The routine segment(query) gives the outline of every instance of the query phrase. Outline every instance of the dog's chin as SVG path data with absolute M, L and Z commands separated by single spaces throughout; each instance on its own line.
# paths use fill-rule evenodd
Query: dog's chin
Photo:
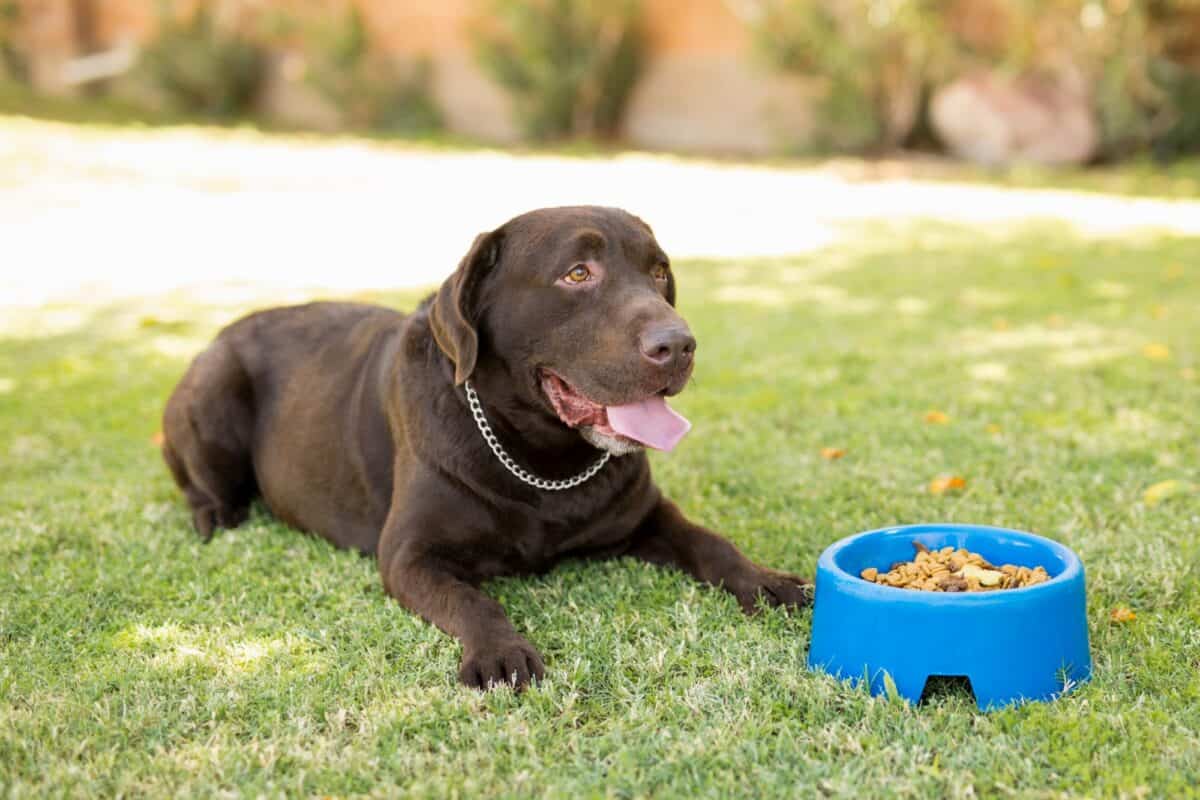
M 588 443 L 615 456 L 621 456 L 644 449 L 641 443 L 617 433 L 609 423 L 605 405 L 592 400 L 557 375 L 547 370 L 541 374 L 541 388 L 550 406 L 562 424 L 577 431 Z
M 605 451 L 614 456 L 624 456 L 644 449 L 643 445 L 621 436 L 615 436 L 600 432 L 593 426 L 583 426 L 578 429 L 581 436 L 594 447 Z

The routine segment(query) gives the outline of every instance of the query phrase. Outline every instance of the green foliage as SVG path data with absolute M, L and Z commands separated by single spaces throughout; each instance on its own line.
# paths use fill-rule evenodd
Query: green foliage
M 1173 110 L 1171 124 L 1153 142 L 1154 154 L 1164 161 L 1200 152 L 1200 70 L 1184 69 L 1172 64 L 1162 64 L 1160 68 L 1162 73 L 1161 81 L 1170 99 L 1169 107 Z
M 528 137 L 539 141 L 576 135 L 611 136 L 617 132 L 625 107 L 643 66 L 644 46 L 639 0 L 491 0 L 491 28 L 477 32 L 475 47 L 481 67 L 511 94 L 520 124 Z
M 1193 38 L 1200 29 L 1200 4 L 1194 0 L 1137 0 L 1114 2 L 1095 0 L 1022 0 L 1008 7 L 1010 39 L 1003 53 L 1008 64 L 1018 69 L 1065 74 L 1067 79 L 1082 78 L 1091 94 L 1093 108 L 1100 127 L 1100 158 L 1122 158 L 1147 149 L 1160 158 L 1172 158 L 1190 152 L 1200 152 L 1200 111 L 1194 95 L 1200 76 L 1199 43 Z
M 431 66 L 427 59 L 403 65 L 373 54 L 364 18 L 356 6 L 351 8 L 333 28 L 310 35 L 313 42 L 308 60 L 307 79 L 341 113 L 352 127 L 408 133 L 423 133 L 441 129 L 441 115 L 430 92 Z
M 1109 158 L 1125 156 L 1149 148 L 1158 158 L 1169 159 L 1191 152 L 1200 152 L 1200 105 L 1196 102 L 1200 87 L 1200 60 L 1189 65 L 1180 59 L 1172 35 L 1190 15 L 1196 30 L 1200 32 L 1200 3 L 1174 0 L 1161 0 L 1156 3 L 1131 3 L 1123 14 L 1109 17 L 1106 23 L 1109 33 L 1099 37 L 1090 61 L 1092 73 L 1099 75 L 1095 82 L 1095 106 L 1102 130 L 1102 155 Z
M 912 125 L 916 114 L 897 114 L 894 109 L 902 105 L 917 106 L 923 81 L 945 61 L 946 37 L 936 10 L 938 0 L 761 0 L 755 33 L 759 48 L 769 62 L 780 69 L 820 79 L 821 93 L 817 108 L 817 123 L 811 147 L 819 151 L 870 151 L 897 145 Z
M 956 4 L 922 0 L 750 0 L 760 13 L 754 32 L 761 51 L 777 68 L 819 78 L 825 88 L 818 108 L 817 149 L 857 151 L 895 146 L 906 134 L 908 119 L 895 120 L 894 109 L 912 101 L 911 97 L 976 68 L 991 68 L 1011 74 L 1034 73 L 1070 84 L 1080 82 L 1091 97 L 1101 133 L 1100 157 L 1122 157 L 1147 148 L 1163 158 L 1200 150 L 1200 108 L 1194 100 L 1200 80 L 1194 32 L 1200 29 L 1200 4 L 1193 0 L 1160 0 L 1109 2 L 1098 0 L 1016 0 L 995 3 L 997 29 L 980 42 L 965 33 L 954 9 L 964 5 L 972 14 L 988 10 L 989 2 Z
M 15 0 L 0 0 L 0 81 L 9 80 L 23 82 L 28 79 L 28 71 L 25 59 L 16 42 L 16 31 L 21 19 L 21 8 Z
M 265 47 L 244 33 L 226 29 L 217 23 L 215 13 L 210 6 L 203 4 L 181 19 L 167 3 L 160 8 L 160 27 L 157 37 L 143 49 L 138 69 L 161 94 L 172 111 L 223 119 L 244 115 L 251 110 L 265 81 L 268 65 L 268 55 Z
M 1019 0 L 1007 8 L 1007 28 L 1000 55 L 1014 71 L 1036 71 L 1052 76 L 1068 71 L 1069 77 L 1083 82 L 1092 95 L 1095 114 L 1100 129 L 1101 151 L 1109 155 L 1148 143 L 1159 124 L 1155 110 L 1161 103 L 1161 92 L 1149 78 L 1150 59 L 1146 49 L 1147 20 L 1138 3 L 1132 3 L 1119 15 L 1110 14 L 1101 3 L 1090 0 Z

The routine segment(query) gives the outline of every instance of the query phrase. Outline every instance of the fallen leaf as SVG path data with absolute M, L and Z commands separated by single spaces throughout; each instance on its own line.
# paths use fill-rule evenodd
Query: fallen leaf
M 993 423 L 986 424 L 985 430 L 988 434 L 992 435 L 996 435 L 1001 434 L 1003 430 L 1001 426 L 997 424 Z
M 1184 268 L 1182 264 L 1175 263 L 1170 265 L 1169 265 L 1165 273 L 1165 277 L 1169 280 L 1174 281 L 1184 276 Z
M 992 328 L 997 331 L 1005 331 L 1010 328 L 1010 324 L 1008 320 L 1001 317 L 993 320 L 992 324 Z
M 924 416 L 924 421 L 929 424 L 935 424 L 939 425 L 948 424 L 950 420 L 949 415 L 942 411 L 938 410 L 929 410 Z
M 931 494 L 940 495 L 952 491 L 960 491 L 966 488 L 966 480 L 958 476 L 945 476 L 934 479 L 929 485 L 929 490 Z
M 155 432 L 151 438 L 151 443 L 156 447 L 161 448 L 165 440 L 162 430 Z
M 846 453 L 845 449 L 830 447 L 825 447 L 820 450 L 821 457 L 827 460 L 836 460 L 842 458 Z
M 1196 380 L 1198 375 L 1197 371 L 1193 368 L 1189 367 L 1185 367 L 1180 370 L 1180 377 L 1185 380 L 1192 381 Z
M 1169 347 L 1161 343 L 1151 343 L 1143 346 L 1143 355 L 1150 360 L 1161 361 L 1168 360 L 1171 355 Z
M 1060 329 L 1066 326 L 1065 318 L 1057 314 L 1052 314 L 1047 317 L 1046 322 L 1047 326 L 1053 329 Z
M 1150 314 L 1154 319 L 1159 320 L 1166 319 L 1169 315 L 1169 309 L 1167 306 L 1159 304 L 1151 307 Z
M 1113 608 L 1110 614 L 1110 620 L 1114 623 L 1127 623 L 1136 619 L 1136 614 L 1129 608 L 1122 606 Z
M 1155 506 L 1173 496 L 1189 492 L 1192 488 L 1191 484 L 1178 480 L 1172 479 L 1153 484 L 1143 492 L 1143 499 L 1146 505 Z

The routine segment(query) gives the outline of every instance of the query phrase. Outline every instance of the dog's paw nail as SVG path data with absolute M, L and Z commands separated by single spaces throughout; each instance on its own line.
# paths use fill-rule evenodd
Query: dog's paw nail
M 813 596 L 812 584 L 805 579 L 794 575 L 763 569 L 744 582 L 740 590 L 734 592 L 746 614 L 755 614 L 762 606 L 792 608 L 802 607 L 811 604 Z
M 472 647 L 464 655 L 459 674 L 460 681 L 471 687 L 484 690 L 507 686 L 519 691 L 544 677 L 544 666 L 541 656 L 527 641 L 518 640 L 508 642 Z

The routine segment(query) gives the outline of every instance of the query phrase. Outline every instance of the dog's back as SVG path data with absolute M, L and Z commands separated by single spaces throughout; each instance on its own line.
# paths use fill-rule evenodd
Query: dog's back
M 275 515 L 296 527 L 320 533 L 341 546 L 372 552 L 386 511 L 389 487 L 369 476 L 391 473 L 376 462 L 391 460 L 391 445 L 381 404 L 374 389 L 384 367 L 386 346 L 397 339 L 405 316 L 385 307 L 351 303 L 312 303 L 307 305 L 273 308 L 251 314 L 226 327 L 194 361 L 168 401 L 164 417 L 164 458 L 191 505 L 196 529 L 207 540 L 215 527 L 234 527 L 246 518 L 251 501 L 261 494 Z M 291 444 L 285 453 L 277 447 L 282 432 Z M 331 472 L 350 479 L 330 481 Z

